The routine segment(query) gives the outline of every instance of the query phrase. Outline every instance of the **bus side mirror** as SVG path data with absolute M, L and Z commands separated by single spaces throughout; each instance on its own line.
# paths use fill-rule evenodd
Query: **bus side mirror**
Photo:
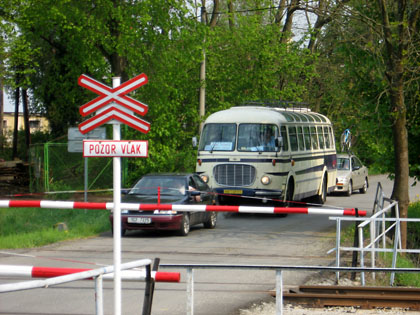
M 275 146 L 278 148 L 283 148 L 283 138 L 284 137 L 280 136 L 276 138 L 275 141 Z
M 194 148 L 197 147 L 197 138 L 196 137 L 192 137 L 192 145 Z

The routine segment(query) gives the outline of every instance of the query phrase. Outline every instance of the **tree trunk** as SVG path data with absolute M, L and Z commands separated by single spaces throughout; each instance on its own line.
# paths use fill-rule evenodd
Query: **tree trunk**
M 399 216 L 402 218 L 407 218 L 408 214 L 409 196 L 408 192 L 409 188 L 409 170 L 408 147 L 408 142 L 406 124 L 406 116 L 403 95 L 397 91 L 396 95 L 392 96 L 395 100 L 396 108 L 399 112 L 396 113 L 397 117 L 395 120 L 393 127 L 393 133 L 395 161 L 395 178 L 393 190 L 391 198 L 398 201 L 399 211 Z M 407 222 L 401 222 L 401 243 L 403 248 L 406 248 L 407 240 Z M 402 86 L 401 91 L 402 93 Z
M 110 55 L 110 59 L 109 59 L 111 67 L 111 72 L 116 76 L 121 78 L 121 83 L 122 83 L 128 80 L 128 75 L 126 71 L 127 62 L 126 58 L 119 55 L 119 54 L 115 52 Z
M 283 18 L 285 8 L 286 4 L 285 5 L 286 0 L 281 0 L 278 6 L 278 8 L 275 15 L 275 24 L 279 26 Z
M 414 9 L 411 17 L 408 19 L 408 6 L 406 1 L 399 1 L 397 11 L 389 15 L 386 0 L 377 0 L 382 19 L 382 26 L 386 52 L 387 61 L 386 70 L 386 76 L 389 84 L 391 107 L 393 123 L 393 136 L 395 160 L 395 178 L 393 190 L 391 197 L 399 202 L 399 216 L 402 218 L 407 218 L 408 214 L 409 196 L 408 192 L 409 170 L 408 147 L 408 139 L 406 126 L 407 120 L 406 106 L 404 99 L 404 81 L 405 65 L 407 58 L 407 45 L 410 34 L 415 28 L 416 20 L 419 10 L 415 3 L 411 3 Z M 401 246 L 406 249 L 407 241 L 407 222 L 401 223 Z M 393 25 L 397 25 L 396 32 L 393 32 Z M 392 23 L 389 21 L 390 17 L 396 18 Z
M 29 118 L 28 101 L 27 91 L 24 87 L 24 89 L 22 89 L 22 94 L 23 110 L 24 118 L 25 138 L 26 149 L 27 154 L 26 158 L 28 161 L 29 148 L 31 143 L 30 126 L 29 122 Z
M 21 88 L 16 88 L 15 91 L 15 106 L 14 121 L 13 140 L 12 156 L 12 160 L 13 160 L 18 157 L 17 156 L 18 133 L 18 129 L 19 109 L 20 89 Z
M 281 43 L 287 43 L 291 37 L 291 33 L 293 22 L 293 16 L 295 11 L 299 9 L 299 0 L 292 0 L 291 4 L 288 6 L 286 19 L 282 32 Z
M 408 137 L 406 125 L 406 108 L 404 100 L 404 89 L 403 72 L 404 68 L 401 59 L 399 58 L 388 66 L 394 68 L 389 70 L 387 74 L 390 80 L 390 89 L 392 109 L 392 113 L 394 113 L 393 132 L 393 137 L 395 161 L 395 177 L 392 195 L 391 198 L 398 201 L 399 211 L 399 216 L 402 218 L 407 218 L 408 214 L 409 196 L 408 192 L 409 188 L 409 170 L 408 147 Z M 407 238 L 407 222 L 401 222 L 401 243 L 403 248 L 406 248 Z
M 219 11 L 220 3 L 219 5 L 219 0 L 213 0 L 213 11 L 211 16 L 210 25 L 209 25 L 211 28 L 215 27 L 217 23 L 217 19 Z
M 234 13 L 233 0 L 228 0 L 228 5 L 227 3 L 228 8 L 229 16 L 228 14 L 229 28 L 231 30 L 233 30 L 234 26 Z

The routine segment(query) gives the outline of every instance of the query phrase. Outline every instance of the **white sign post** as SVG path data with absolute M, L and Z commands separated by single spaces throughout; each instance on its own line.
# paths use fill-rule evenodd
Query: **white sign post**
M 150 124 L 148 122 L 138 118 L 132 113 L 136 113 L 142 116 L 146 114 L 148 107 L 144 104 L 125 95 L 148 82 L 146 74 L 142 74 L 120 85 L 120 77 L 113 77 L 113 87 L 111 88 L 85 75 L 80 75 L 78 84 L 98 94 L 100 96 L 80 107 L 80 112 L 82 116 L 86 116 L 96 111 L 96 115 L 79 124 L 80 133 L 84 134 L 106 123 L 112 124 L 113 128 L 113 141 L 95 141 L 83 140 L 83 151 L 84 157 L 95 156 L 113 157 L 113 235 L 114 257 L 114 315 L 121 315 L 121 157 L 148 157 L 148 141 L 121 141 L 120 124 L 124 123 L 144 133 L 148 132 L 150 128 Z
M 120 205 L 121 201 L 121 157 L 113 157 L 113 200 L 114 204 L 113 215 L 113 236 L 114 258 L 114 314 L 121 315 L 121 209 Z M 116 122 L 113 125 L 113 140 L 118 141 L 121 139 L 120 132 L 120 123 Z M 113 88 L 114 88 L 120 85 L 120 78 L 113 77 Z

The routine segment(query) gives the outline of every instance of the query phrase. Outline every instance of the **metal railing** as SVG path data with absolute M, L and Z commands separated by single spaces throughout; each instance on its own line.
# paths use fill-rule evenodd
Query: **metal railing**
M 327 253 L 336 252 L 336 266 L 340 267 L 340 260 L 341 252 L 346 251 L 350 251 L 354 253 L 360 253 L 360 266 L 365 268 L 365 253 L 370 253 L 371 268 L 375 268 L 376 262 L 376 255 L 379 253 L 392 253 L 391 269 L 397 270 L 396 266 L 398 253 L 420 253 L 420 249 L 403 249 L 401 245 L 401 222 L 420 222 L 420 219 L 408 218 L 400 218 L 399 213 L 398 202 L 388 198 L 383 195 L 382 188 L 379 182 L 373 209 L 374 214 L 370 217 L 363 218 L 331 217 L 328 219 L 336 221 L 336 246 Z M 343 221 L 349 221 L 359 223 L 356 227 L 355 236 L 355 243 L 353 247 L 341 246 L 341 230 Z M 393 240 L 392 248 L 388 248 L 386 242 L 387 238 Z M 395 272 L 391 272 L 390 285 L 394 285 Z M 365 274 L 361 271 L 361 283 L 365 286 Z M 365 239 L 365 231 L 369 227 L 368 235 Z M 339 272 L 336 272 L 337 283 L 339 279 Z M 388 217 L 394 213 L 396 217 Z M 386 201 L 390 205 L 384 206 Z M 375 279 L 375 272 L 371 276 Z
M 34 280 L 15 283 L 4 284 L 0 285 L 0 293 L 12 292 L 17 291 L 40 288 L 47 288 L 51 286 L 86 279 L 93 278 L 95 282 L 95 315 L 103 315 L 103 276 L 114 272 L 114 266 L 106 266 L 101 268 L 66 275 L 42 280 Z M 152 269 L 151 264 L 152 262 L 149 258 L 126 263 L 120 265 L 121 270 L 125 270 L 142 267 L 146 267 L 146 274 L 145 278 L 146 284 L 145 294 L 143 306 L 143 314 L 150 314 L 151 312 L 152 301 L 154 286 L 154 280 L 151 271 Z M 158 259 L 155 259 L 153 270 L 157 270 Z

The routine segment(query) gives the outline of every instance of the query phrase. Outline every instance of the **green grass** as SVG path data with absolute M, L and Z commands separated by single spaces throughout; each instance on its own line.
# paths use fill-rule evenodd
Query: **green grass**
M 110 230 L 109 215 L 109 210 L 60 209 L 24 208 L 6 208 L 0 210 L 0 248 L 3 249 L 37 247 L 65 240 L 83 238 L 97 235 L 103 232 Z M 64 231 L 60 231 L 55 228 L 55 224 L 63 222 L 67 225 L 68 230 Z

